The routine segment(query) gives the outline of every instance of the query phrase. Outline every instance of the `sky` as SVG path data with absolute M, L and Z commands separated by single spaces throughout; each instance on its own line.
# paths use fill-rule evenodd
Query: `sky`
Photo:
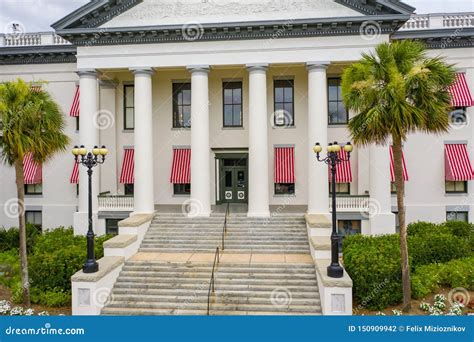
M 0 32 L 9 32 L 12 22 L 19 23 L 23 32 L 29 32 L 48 31 L 52 30 L 50 25 L 89 1 L 87 0 L 0 0 Z M 405 0 L 404 2 L 417 8 L 416 12 L 420 14 L 429 13 L 460 12 L 474 12 L 474 0 Z

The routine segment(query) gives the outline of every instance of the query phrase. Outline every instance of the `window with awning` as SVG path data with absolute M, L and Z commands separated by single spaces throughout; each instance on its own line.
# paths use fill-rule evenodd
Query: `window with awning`
M 348 154 L 345 150 L 341 148 L 341 151 L 338 152 L 340 158 L 343 159 L 336 167 L 336 183 L 351 183 L 352 181 L 352 171 L 351 167 L 350 160 L 348 160 Z M 333 181 L 332 180 L 331 170 L 329 166 L 328 168 L 329 182 Z
M 472 180 L 474 179 L 474 172 L 468 153 L 466 144 L 445 144 L 445 177 L 446 181 L 452 181 L 456 182 Z
M 274 155 L 275 157 L 275 174 L 274 183 L 295 183 L 294 153 L 294 147 L 276 147 Z
M 73 184 L 78 184 L 79 182 L 79 164 L 76 162 L 74 162 L 72 173 L 70 179 L 70 183 Z
M 451 95 L 452 100 L 451 102 L 452 106 L 456 108 L 463 107 L 467 107 L 474 106 L 474 100 L 471 93 L 467 82 L 465 73 L 457 73 L 455 77 L 455 81 L 453 83 L 449 88 Z
M 72 117 L 79 117 L 80 111 L 80 90 L 79 85 L 76 85 L 76 88 L 72 104 L 71 105 L 70 111 L 69 115 Z
M 395 182 L 395 178 L 394 163 L 393 149 L 391 145 L 390 148 L 390 171 L 391 181 L 392 183 Z M 404 181 L 408 181 L 409 180 L 408 173 L 405 160 L 404 153 L 402 150 L 402 159 L 403 175 L 403 179 Z
M 34 161 L 33 156 L 31 153 L 26 153 L 28 154 L 25 154 L 23 159 L 24 177 L 24 184 L 41 184 L 42 182 L 42 166 Z
M 124 155 L 122 165 L 120 180 L 119 180 L 121 184 L 133 184 L 134 182 L 134 149 L 132 148 L 128 148 L 124 150 Z
M 191 184 L 191 172 L 190 168 L 191 154 L 191 148 L 173 148 L 173 159 L 172 163 L 170 179 L 170 183 L 175 184 Z

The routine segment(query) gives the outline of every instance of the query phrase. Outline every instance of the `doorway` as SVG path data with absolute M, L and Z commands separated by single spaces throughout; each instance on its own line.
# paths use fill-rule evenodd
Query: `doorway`
M 247 203 L 248 199 L 248 154 L 224 154 L 216 156 L 219 161 L 219 199 L 218 203 Z

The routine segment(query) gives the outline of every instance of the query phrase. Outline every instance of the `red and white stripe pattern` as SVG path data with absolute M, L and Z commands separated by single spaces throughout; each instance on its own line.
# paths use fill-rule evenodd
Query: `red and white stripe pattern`
M 70 116 L 73 117 L 79 117 L 80 109 L 80 89 L 78 84 L 76 87 L 76 89 L 75 94 L 73 100 L 70 110 Z
M 173 157 L 172 166 L 171 170 L 170 183 L 177 184 L 189 184 L 191 181 L 190 163 L 191 159 L 191 148 L 174 148 L 173 151 Z
M 474 100 L 472 96 L 464 73 L 457 73 L 455 77 L 455 81 L 449 88 L 450 94 L 451 92 L 452 101 L 451 103 L 453 107 L 467 107 L 474 106 Z
M 394 159 L 393 154 L 393 149 L 391 145 L 390 147 L 390 170 L 391 182 L 395 182 Z M 403 179 L 404 181 L 408 181 L 409 180 L 408 173 L 405 160 L 403 150 L 402 152 L 402 157 L 403 175 Z
M 42 166 L 34 161 L 33 156 L 31 153 L 26 153 L 28 154 L 25 154 L 23 159 L 24 175 L 24 184 L 41 184 L 42 182 Z
M 74 164 L 72 172 L 70 179 L 70 183 L 73 184 L 78 184 L 79 182 L 79 164 L 76 162 L 74 162 Z
M 133 184 L 134 182 L 134 148 L 124 149 L 124 154 L 121 173 L 120 179 L 120 183 L 123 184 Z
M 466 181 L 474 179 L 474 173 L 472 165 L 469 158 L 466 144 L 445 144 L 445 176 L 447 181 Z
M 348 159 L 348 154 L 342 147 L 339 153 L 339 157 L 342 159 L 346 159 L 337 164 L 336 169 L 336 183 L 351 183 L 352 181 L 352 171 L 351 167 L 350 160 L 346 160 Z M 330 167 L 328 170 L 329 178 L 329 182 L 333 181 L 332 180 Z
M 275 174 L 274 183 L 295 183 L 294 153 L 294 147 L 275 147 L 274 156 Z
M 42 86 L 40 85 L 32 85 L 30 89 L 31 92 L 41 92 L 42 90 Z

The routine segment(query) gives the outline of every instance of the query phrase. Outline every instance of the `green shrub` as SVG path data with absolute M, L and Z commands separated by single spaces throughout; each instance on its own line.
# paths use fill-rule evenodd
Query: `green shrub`
M 442 232 L 443 233 L 434 233 L 426 235 L 422 235 L 410 236 L 408 240 L 409 250 L 409 254 L 413 260 L 412 266 L 415 268 L 421 265 L 426 265 L 432 263 L 441 263 L 449 261 L 453 259 L 462 258 L 471 255 L 471 250 L 468 243 L 465 238 Z
M 11 288 L 14 284 L 20 280 L 20 264 L 18 250 L 13 249 L 4 252 L 0 252 L 0 284 Z
M 439 288 L 444 286 L 452 288 L 461 287 L 465 288 L 469 290 L 474 290 L 474 270 L 472 266 L 474 263 L 474 257 L 472 256 L 466 258 L 458 259 L 445 263 L 437 263 L 421 266 L 412 274 L 411 281 L 412 293 L 414 298 L 419 299 L 429 295 L 439 290 Z
M 65 291 L 61 289 L 56 289 L 48 291 L 40 291 L 36 288 L 34 288 L 31 293 L 31 301 L 34 303 L 39 304 L 50 307 L 56 307 L 71 306 L 71 291 Z
M 360 305 L 370 309 L 377 310 L 382 309 L 390 305 L 398 304 L 402 299 L 401 274 L 399 238 L 398 233 L 393 235 L 378 236 L 372 237 L 373 236 L 354 235 L 346 237 L 343 242 L 343 250 L 344 266 L 351 277 L 353 281 L 353 295 L 356 302 Z
M 469 222 L 457 221 L 446 221 L 442 226 L 446 227 L 453 235 L 466 238 L 467 239 L 471 238 L 474 234 L 474 224 L 468 223 Z
M 19 249 L 19 231 L 17 227 L 13 227 L 5 230 L 0 228 L 0 252 L 7 251 L 13 249 Z M 37 239 L 41 234 L 39 230 L 35 226 L 31 224 L 26 224 L 27 245 L 27 249 L 30 254 L 34 246 Z

